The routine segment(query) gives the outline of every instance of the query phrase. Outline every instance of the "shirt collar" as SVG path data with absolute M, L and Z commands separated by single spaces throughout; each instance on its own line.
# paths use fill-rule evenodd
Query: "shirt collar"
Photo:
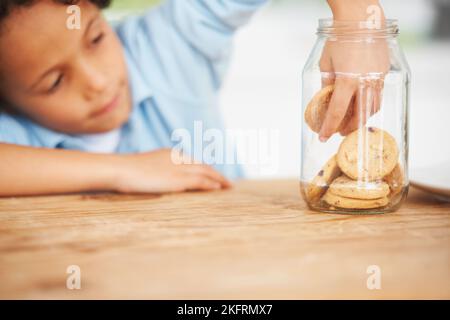
M 48 148 L 56 148 L 62 145 L 66 141 L 73 138 L 70 135 L 55 131 L 47 128 L 31 120 L 24 118 L 24 120 L 28 122 L 28 126 L 33 133 L 33 135 L 38 141 L 41 146 Z

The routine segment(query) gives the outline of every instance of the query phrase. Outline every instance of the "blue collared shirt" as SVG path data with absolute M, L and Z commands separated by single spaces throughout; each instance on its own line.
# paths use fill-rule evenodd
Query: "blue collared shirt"
M 122 127 L 117 153 L 136 153 L 150 151 L 161 148 L 173 147 L 177 142 L 172 140 L 172 133 L 178 129 L 185 129 L 192 134 L 192 143 L 195 143 L 194 122 L 201 121 L 202 130 L 218 129 L 224 132 L 224 126 L 218 105 L 218 93 L 230 60 L 233 36 L 236 30 L 247 22 L 255 11 L 269 0 L 169 0 L 160 6 L 147 12 L 143 15 L 129 18 L 117 25 L 116 30 L 124 48 L 132 96 L 132 109 L 128 122 Z M 0 113 L 0 142 L 37 147 L 58 148 L 87 151 L 85 141 L 78 136 L 52 131 L 22 116 Z M 242 177 L 243 173 L 238 163 L 214 164 L 215 168 L 232 179 Z

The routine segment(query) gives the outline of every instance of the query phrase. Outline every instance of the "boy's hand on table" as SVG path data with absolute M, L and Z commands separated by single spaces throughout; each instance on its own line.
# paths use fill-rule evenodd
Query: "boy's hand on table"
M 328 39 L 324 47 L 320 63 L 320 69 L 322 73 L 322 86 L 334 84 L 335 88 L 329 104 L 328 111 L 320 131 L 319 136 L 321 141 L 326 141 L 339 130 L 342 135 L 346 135 L 365 124 L 369 117 L 377 112 L 380 108 L 384 77 L 389 70 L 390 65 L 388 44 L 384 38 L 371 37 L 369 42 L 362 38 L 348 38 L 341 37 L 332 37 Z M 332 10 L 335 21 L 367 21 L 368 17 L 367 8 L 373 4 L 380 7 L 380 23 L 384 23 L 385 19 L 383 12 L 377 0 L 327 0 Z M 341 123 L 348 111 L 352 114 L 349 119 L 340 129 Z M 362 79 L 361 75 L 366 77 Z
M 170 149 L 163 149 L 155 151 L 146 153 L 120 156 L 117 166 L 117 174 L 114 188 L 117 192 L 124 193 L 155 193 L 178 192 L 197 190 L 216 190 L 231 187 L 231 183 L 224 177 L 210 166 L 198 163 L 188 164 L 176 164 L 181 162 L 182 158 L 187 159 L 181 155 L 175 155 L 178 159 L 174 159 Z

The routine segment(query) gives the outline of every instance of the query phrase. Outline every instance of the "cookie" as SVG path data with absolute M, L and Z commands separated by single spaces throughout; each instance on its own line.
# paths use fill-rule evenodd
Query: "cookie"
M 402 191 L 404 185 L 405 179 L 402 167 L 398 162 L 395 167 L 389 174 L 385 176 L 383 180 L 389 185 L 391 191 L 391 195 L 390 196 L 392 197 L 398 194 Z
M 385 197 L 390 193 L 390 189 L 388 184 L 383 181 L 375 181 L 371 182 L 359 181 L 352 180 L 345 175 L 341 175 L 341 176 L 334 180 L 331 184 L 329 188 L 329 192 L 337 196 L 356 199 L 361 199 L 366 200 L 377 199 Z
M 323 200 L 330 205 L 335 207 L 347 209 L 370 209 L 382 207 L 386 206 L 389 202 L 388 198 L 384 197 L 377 199 L 368 199 L 368 200 L 348 198 L 339 196 L 332 193 L 328 190 L 323 197 Z
M 338 166 L 336 160 L 335 154 L 324 166 L 319 172 L 315 178 L 309 183 L 306 189 L 305 194 L 308 201 L 313 202 L 317 202 L 322 196 L 326 191 L 329 186 L 334 179 L 341 175 L 341 171 Z
M 317 93 L 315 95 L 309 103 L 305 111 L 305 120 L 308 125 L 311 129 L 311 130 L 315 132 L 319 132 L 325 117 L 332 94 L 334 90 L 334 85 L 330 85 L 323 88 Z
M 334 91 L 334 85 L 328 85 L 315 94 L 315 95 L 309 103 L 305 111 L 305 120 L 311 130 L 317 133 L 319 132 L 325 119 L 325 118 L 332 95 Z M 352 115 L 352 108 L 349 108 L 349 110 L 345 116 L 338 129 L 337 132 L 341 131 L 345 125 L 350 119 Z
M 396 165 L 398 160 L 399 152 L 395 139 L 390 134 L 383 130 L 373 127 L 363 127 L 351 133 L 342 141 L 337 154 L 337 162 L 340 168 L 346 175 L 352 179 L 360 181 L 369 181 L 380 180 L 392 171 Z

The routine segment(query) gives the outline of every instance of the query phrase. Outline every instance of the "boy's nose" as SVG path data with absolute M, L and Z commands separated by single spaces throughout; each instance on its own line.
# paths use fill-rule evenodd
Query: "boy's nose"
M 108 87 L 107 82 L 107 77 L 101 74 L 97 73 L 92 73 L 88 79 L 87 80 L 87 90 L 85 91 L 88 99 L 93 99 L 98 95 L 103 93 L 107 88 Z
M 84 66 L 83 71 L 84 79 L 84 88 L 83 92 L 85 92 L 85 96 L 87 100 L 95 99 L 98 95 L 103 93 L 108 87 L 108 77 L 102 72 L 94 66 Z
M 89 82 L 88 85 L 88 89 L 87 91 L 88 97 L 92 95 L 93 97 L 91 98 L 93 98 L 97 95 L 102 93 L 106 90 L 107 86 L 106 77 L 96 76 L 98 77 L 92 77 Z

